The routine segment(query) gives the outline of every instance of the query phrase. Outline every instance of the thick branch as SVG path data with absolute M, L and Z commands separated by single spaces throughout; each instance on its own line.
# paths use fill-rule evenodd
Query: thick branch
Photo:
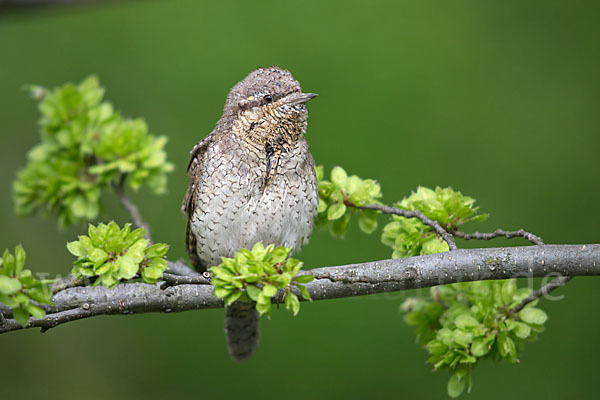
M 400 259 L 393 259 L 341 266 L 317 268 L 310 271 L 316 279 L 305 286 L 313 300 L 322 300 L 429 287 L 457 282 L 526 277 L 541 277 L 558 274 L 563 277 L 600 275 L 600 244 L 582 245 L 556 245 L 479 249 L 461 249 L 444 253 Z M 223 302 L 212 295 L 213 287 L 209 284 L 179 284 L 161 289 L 161 285 L 152 285 L 141 283 L 121 284 L 112 290 L 100 287 L 72 287 L 61 291 L 53 297 L 54 305 L 45 308 L 48 314 L 43 320 L 31 319 L 28 328 L 37 327 L 48 329 L 63 323 L 97 315 L 142 313 L 149 312 L 174 312 L 198 309 L 223 307 Z M 22 328 L 12 319 L 6 318 L 0 321 L 0 333 Z M 9 310 L 0 306 L 0 313 L 10 316 Z M 273 302 L 282 302 L 281 293 Z

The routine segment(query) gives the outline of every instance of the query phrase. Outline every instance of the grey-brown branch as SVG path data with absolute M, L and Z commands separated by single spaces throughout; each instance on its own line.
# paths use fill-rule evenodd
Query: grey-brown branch
M 353 206 L 361 209 L 370 210 L 376 210 L 386 214 L 391 214 L 401 216 L 407 218 L 417 218 L 424 224 L 431 227 L 448 245 L 450 250 L 456 250 L 457 248 L 452 234 L 447 231 L 436 221 L 429 218 L 418 210 L 411 211 L 379 204 L 370 204 L 357 207 L 356 205 L 350 204 Z
M 517 313 L 523 309 L 526 305 L 541 297 L 544 297 L 554 290 L 565 285 L 569 281 L 574 277 L 572 276 L 560 276 L 543 286 L 538 290 L 534 291 L 513 308 L 510 311 L 511 315 Z
M 148 224 L 144 221 L 138 208 L 128 197 L 125 188 L 126 175 L 122 175 L 119 183 L 113 185 L 115 192 L 119 199 L 121 204 L 130 215 L 134 223 L 137 228 L 144 228 L 145 232 L 145 238 L 151 242 L 150 229 Z
M 318 268 L 303 273 L 312 273 L 316 278 L 305 286 L 314 301 L 422 288 L 458 282 L 497 279 L 555 276 L 569 277 L 578 276 L 600 276 L 600 244 L 581 245 L 552 245 L 479 249 L 461 249 L 450 252 L 400 259 L 391 259 L 350 265 Z M 178 312 L 198 309 L 223 307 L 223 302 L 212 295 L 213 286 L 208 283 L 198 283 L 195 277 L 191 283 L 179 282 L 172 285 L 135 283 L 122 284 L 113 289 L 101 287 L 68 287 L 53 296 L 54 305 L 44 307 L 48 315 L 42 319 L 31 318 L 28 328 L 41 327 L 43 331 L 64 323 L 97 315 L 130 314 L 153 312 Z M 4 318 L 0 318 L 0 334 L 22 328 L 13 318 L 9 309 L 0 305 L 0 313 L 4 313 Z M 281 294 L 273 301 L 282 302 Z
M 522 229 L 514 231 L 506 231 L 501 229 L 497 229 L 496 231 L 488 233 L 475 232 L 473 233 L 466 233 L 461 231 L 457 231 L 453 232 L 453 236 L 459 237 L 466 240 L 470 240 L 474 239 L 479 240 L 489 240 L 503 236 L 507 238 L 522 237 L 528 240 L 532 243 L 538 245 L 542 245 L 544 244 L 543 240 L 539 237 L 533 234 Z

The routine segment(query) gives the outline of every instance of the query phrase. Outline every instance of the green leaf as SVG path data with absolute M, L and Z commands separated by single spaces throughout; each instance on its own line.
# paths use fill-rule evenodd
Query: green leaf
M 345 213 L 342 217 L 334 221 L 331 225 L 331 232 L 334 236 L 343 237 L 343 236 L 346 232 L 348 228 L 350 220 L 350 215 L 349 213 Z
M 449 347 L 445 345 L 445 344 L 438 340 L 430 340 L 425 346 L 426 349 L 433 355 L 442 355 L 446 353 Z
M 95 266 L 94 269 L 95 275 L 102 275 L 111 271 L 112 271 L 114 264 L 109 262 L 105 262 L 105 263 Z
M 525 323 L 520 322 L 516 321 L 512 321 L 515 323 L 511 329 L 515 335 L 519 338 L 524 339 L 528 338 L 531 334 L 531 327 Z
M 293 280 L 294 282 L 302 284 L 308 283 L 314 280 L 314 276 L 312 274 L 308 273 L 300 275 L 294 277 Z
M 6 295 L 4 295 L 0 290 L 0 303 L 12 309 L 19 306 L 19 302 L 16 301 L 13 297 Z
M 268 284 L 264 286 L 262 290 L 263 295 L 268 297 L 272 297 L 277 293 L 277 289 L 275 286 Z
M 154 258 L 153 260 L 152 258 L 148 264 L 148 268 L 156 269 L 156 270 L 160 271 L 160 277 L 162 277 L 163 273 L 168 269 L 168 265 L 166 260 L 161 258 Z
M 482 338 L 477 338 L 475 339 L 474 339 L 471 345 L 471 354 L 476 357 L 481 357 L 487 354 L 490 350 L 490 346 L 486 340 Z
M 127 279 L 125 280 L 132 279 L 136 275 L 139 269 L 139 266 L 128 253 L 118 258 L 115 263 L 115 267 L 117 268 L 116 275 L 117 279 Z
M 226 295 L 225 302 L 226 306 L 230 306 L 232 304 L 241 297 L 242 293 L 242 291 L 238 290 L 233 290 L 227 297 Z
M 425 241 L 422 246 L 422 254 L 435 254 L 449 251 L 448 244 L 444 241 L 436 236 L 432 235 L 432 239 Z
M 290 249 L 282 247 L 277 247 L 272 251 L 271 256 L 271 263 L 275 264 L 278 263 L 284 262 L 287 258 L 289 254 L 290 250 Z
M 256 308 L 259 315 L 263 315 L 265 314 L 269 315 L 271 311 L 271 303 L 261 302 L 257 302 Z
M 257 260 L 263 260 L 265 256 L 266 256 L 268 252 L 265 248 L 262 242 L 257 242 L 253 247 L 251 251 L 251 255 Z
M 296 276 L 299 272 L 302 267 L 303 263 L 297 259 L 291 258 L 287 260 L 285 265 L 284 266 L 284 270 L 285 272 L 289 272 L 292 276 Z
M 336 166 L 332 169 L 331 174 L 331 180 L 334 184 L 339 186 L 342 187 L 345 185 L 347 178 L 347 174 L 344 170 L 344 169 L 338 166 Z
M 324 198 L 320 197 L 318 198 L 319 204 L 318 209 L 318 213 L 323 213 L 327 210 L 328 204 L 327 206 L 327 202 Z
M 147 267 L 142 270 L 142 277 L 145 282 L 150 283 L 154 283 L 163 276 L 163 272 L 161 269 L 157 268 L 149 267 Z
M 473 334 L 469 332 L 464 331 L 460 329 L 455 329 L 453 332 L 453 341 L 458 344 L 464 347 L 468 347 L 471 343 L 473 340 Z
M 297 285 L 296 287 L 298 288 L 302 295 L 303 299 L 307 300 L 311 300 L 310 294 L 308 292 L 305 286 L 301 285 Z
M 251 300 L 255 301 L 259 298 L 258 297 L 261 292 L 261 290 L 257 288 L 258 287 L 252 285 L 248 285 L 246 288 L 246 291 Z
M 22 246 L 20 244 L 16 247 L 15 252 L 15 275 L 19 275 L 23 269 L 25 264 L 26 254 Z
M 234 278 L 233 274 L 228 271 L 223 267 L 211 267 L 210 269 L 214 276 L 224 281 L 230 281 Z
M 3 268 L 8 274 L 9 275 L 15 275 L 15 261 L 14 256 L 11 254 L 6 249 L 3 255 L 3 262 L 4 266 Z
M 7 295 L 11 295 L 21 290 L 22 286 L 19 280 L 2 275 L 0 275 L 0 293 Z
M 296 295 L 290 292 L 286 295 L 285 301 L 285 305 L 287 310 L 291 312 L 295 316 L 299 313 L 300 307 L 300 303 Z
M 166 256 L 170 246 L 166 244 L 162 243 L 158 243 L 148 247 L 145 251 L 146 257 L 151 258 L 158 257 L 162 257 Z
M 514 279 L 505 280 L 502 286 L 502 299 L 504 303 L 505 304 L 509 304 L 513 301 L 512 300 L 517 288 L 516 285 L 516 280 Z
M 477 327 L 480 325 L 479 321 L 470 315 L 466 314 L 461 314 L 456 318 L 455 323 L 456 326 L 461 329 L 467 330 L 470 328 Z
M 316 176 L 318 181 L 320 181 L 323 179 L 324 175 L 324 167 L 321 165 L 319 165 L 315 167 Z
M 358 221 L 359 227 L 364 233 L 369 234 L 373 233 L 377 228 L 377 216 L 370 213 L 362 212 L 359 214 Z
M 548 317 L 546 313 L 542 310 L 537 308 L 531 307 L 526 307 L 519 312 L 519 316 L 522 321 L 529 324 L 543 325 L 547 321 Z
M 36 287 L 28 290 L 27 293 L 31 299 L 40 303 L 47 304 L 51 304 L 52 294 L 50 288 L 41 286 L 40 287 Z
M 97 264 L 106 261 L 108 257 L 108 253 L 105 251 L 99 248 L 94 248 L 89 254 L 88 258 L 94 263 Z
M 230 294 L 231 293 L 231 289 L 226 289 L 222 287 L 215 287 L 213 291 L 213 295 L 218 298 L 223 298 Z
M 507 358 L 509 361 L 514 362 L 516 361 L 516 348 L 513 340 L 504 332 L 499 332 L 497 341 L 498 345 L 498 350 L 501 356 Z
M 45 317 L 46 315 L 45 311 L 39 307 L 31 303 L 27 303 L 25 306 L 26 311 L 32 316 L 37 319 L 41 319 Z
M 24 327 L 28 326 L 29 322 L 29 314 L 27 310 L 23 307 L 18 307 L 13 309 L 13 318 L 23 327 Z
M 456 398 L 462 394 L 466 386 L 466 380 L 464 376 L 461 376 L 458 372 L 453 374 L 449 380 L 447 385 L 447 389 L 448 395 L 452 398 Z
M 334 220 L 338 219 L 343 216 L 346 210 L 346 208 L 345 204 L 341 203 L 337 203 L 330 205 L 327 212 L 327 216 L 328 220 Z
M 87 253 L 80 241 L 73 241 L 67 243 L 67 248 L 69 252 L 73 255 L 77 257 L 82 258 L 86 257 Z

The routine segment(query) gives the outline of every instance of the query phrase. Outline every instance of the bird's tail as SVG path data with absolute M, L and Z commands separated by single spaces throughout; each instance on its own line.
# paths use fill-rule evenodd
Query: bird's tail
M 254 353 L 259 341 L 259 326 L 258 315 L 254 302 L 237 302 L 225 308 L 225 331 L 227 344 L 229 352 L 232 358 L 237 361 L 243 360 L 249 357 Z

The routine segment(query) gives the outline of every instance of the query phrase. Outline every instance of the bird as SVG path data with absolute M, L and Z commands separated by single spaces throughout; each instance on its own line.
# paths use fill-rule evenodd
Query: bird
M 257 242 L 290 248 L 292 254 L 308 242 L 318 210 L 318 186 L 314 161 L 305 137 L 308 114 L 306 103 L 318 95 L 314 93 L 303 93 L 299 83 L 288 70 L 274 66 L 267 68 L 259 68 L 232 87 L 227 96 L 222 115 L 213 131 L 193 146 L 187 172 L 190 182 L 181 208 L 187 219 L 186 236 L 186 250 L 195 269 L 201 273 L 209 267 L 219 265 L 223 257 L 231 257 L 241 248 L 251 249 Z M 254 353 L 259 341 L 258 315 L 254 303 L 239 301 L 225 308 L 225 331 L 228 350 L 234 360 L 245 360 Z

